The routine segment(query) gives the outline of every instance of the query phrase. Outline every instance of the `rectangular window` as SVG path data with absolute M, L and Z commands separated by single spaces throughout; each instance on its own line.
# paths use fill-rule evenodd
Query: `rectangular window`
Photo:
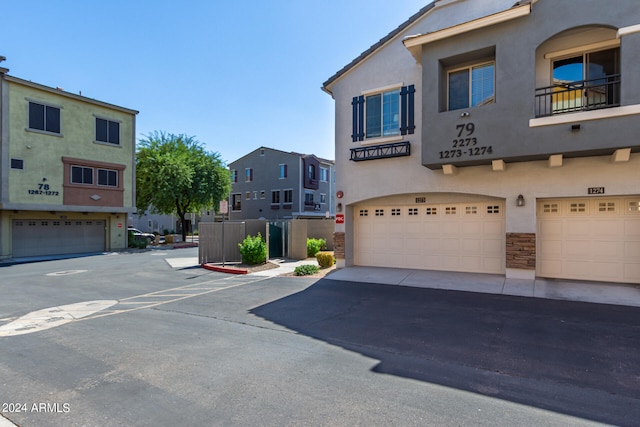
M 60 134 L 60 108 L 54 107 L 33 102 L 29 102 L 29 129 L 39 130 L 53 133 Z
M 98 169 L 98 185 L 103 186 L 118 187 L 118 173 L 116 170 Z
M 292 204 L 293 202 L 293 189 L 283 190 L 284 196 L 284 203 L 287 204 Z
M 78 184 L 93 185 L 93 168 L 89 167 L 77 166 L 71 166 L 71 183 Z
M 23 169 L 24 167 L 23 163 L 24 163 L 22 159 L 19 159 L 11 158 L 11 168 L 14 169 Z
M 245 194 L 245 196 L 246 200 L 250 200 L 251 198 L 251 192 L 247 191 Z
M 366 138 L 372 138 L 390 136 L 413 134 L 415 130 L 414 107 L 415 89 L 414 85 L 399 86 L 393 89 L 388 88 L 382 89 L 377 93 L 374 89 L 365 95 L 353 97 L 352 102 L 352 142 L 362 141 Z
M 280 204 L 280 190 L 272 190 L 272 199 L 271 203 L 274 204 Z
M 253 181 L 253 172 L 252 168 L 246 168 L 245 171 L 245 182 L 249 182 Z
M 367 96 L 365 97 L 366 113 L 366 138 L 386 136 L 400 135 L 399 127 L 400 105 L 400 89 Z
M 119 123 L 117 122 L 99 118 L 96 118 L 96 141 L 108 143 L 116 145 L 120 145 L 120 134 Z
M 239 193 L 235 193 L 237 194 L 232 194 L 232 210 L 235 211 L 240 211 L 241 209 L 241 194 Z
M 282 179 L 287 178 L 288 174 L 288 169 L 286 164 L 280 164 L 279 167 L 279 178 Z
M 326 194 L 322 193 L 320 195 L 320 203 L 322 204 L 326 204 Z
M 261 199 L 265 199 L 265 192 L 263 189 L 260 193 L 260 197 Z
M 320 170 L 320 180 L 325 182 L 329 181 L 329 170 L 326 168 L 321 167 Z
M 314 196 L 314 192 L 312 191 L 305 191 L 305 206 L 308 207 L 314 207 L 315 209 Z
M 490 104 L 495 103 L 495 62 L 490 62 L 448 72 L 448 111 Z
M 553 66 L 552 113 L 560 113 L 603 108 L 619 105 L 620 101 L 620 59 L 619 48 L 605 50 L 583 54 L 554 61 Z
M 229 172 L 231 172 L 231 181 L 235 183 L 238 182 L 237 179 L 237 170 L 233 169 Z

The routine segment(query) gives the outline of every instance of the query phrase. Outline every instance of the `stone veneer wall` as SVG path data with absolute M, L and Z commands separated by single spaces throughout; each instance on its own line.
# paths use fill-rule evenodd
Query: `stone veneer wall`
M 345 232 L 334 232 L 333 238 L 334 252 L 334 257 L 337 259 L 345 259 Z
M 531 270 L 535 270 L 536 266 L 536 237 L 535 233 L 506 233 L 506 268 L 513 268 Z

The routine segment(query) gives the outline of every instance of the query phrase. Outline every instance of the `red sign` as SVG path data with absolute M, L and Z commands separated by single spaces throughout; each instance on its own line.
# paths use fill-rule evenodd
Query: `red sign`
M 122 228 L 123 226 L 123 224 L 122 223 L 118 223 L 117 226 L 118 228 Z
M 344 224 L 345 221 L 344 214 L 336 214 L 335 224 Z

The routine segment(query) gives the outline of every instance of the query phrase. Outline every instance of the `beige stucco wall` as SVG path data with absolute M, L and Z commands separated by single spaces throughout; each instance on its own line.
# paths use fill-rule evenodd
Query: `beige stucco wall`
M 491 165 L 475 166 L 458 168 L 453 175 L 447 175 L 441 170 L 430 170 L 422 165 L 423 131 L 428 132 L 430 123 L 422 123 L 422 103 L 438 103 L 438 96 L 426 100 L 422 98 L 422 68 L 401 42 L 407 36 L 428 32 L 456 24 L 453 20 L 464 22 L 475 16 L 484 16 L 490 13 L 482 8 L 511 7 L 514 2 L 505 2 L 500 6 L 497 2 L 459 1 L 429 15 L 428 22 L 417 22 L 330 85 L 335 104 L 336 191 L 344 192 L 344 197 L 338 200 L 345 215 L 345 224 L 336 224 L 336 232 L 345 232 L 345 260 L 338 260 L 339 266 L 353 265 L 354 239 L 354 206 L 374 199 L 379 203 L 393 203 L 423 195 L 432 201 L 447 200 L 452 202 L 487 197 L 504 199 L 506 203 L 506 233 L 536 233 L 536 199 L 556 197 L 587 197 L 588 187 L 605 187 L 605 196 L 640 195 L 640 154 L 632 154 L 628 162 L 614 162 L 611 156 L 564 158 L 561 167 L 550 167 L 548 161 L 538 161 L 507 163 L 504 171 L 493 171 Z M 398 83 L 415 86 L 415 134 L 399 137 L 392 141 L 373 139 L 352 143 L 352 98 L 364 92 Z M 396 141 L 407 141 L 411 143 L 411 156 L 358 162 L 350 161 L 350 149 L 363 146 Z M 524 207 L 516 207 L 516 198 L 520 193 L 524 196 L 526 202 Z M 509 135 L 496 135 L 495 145 Z M 508 272 L 515 278 L 519 272 Z

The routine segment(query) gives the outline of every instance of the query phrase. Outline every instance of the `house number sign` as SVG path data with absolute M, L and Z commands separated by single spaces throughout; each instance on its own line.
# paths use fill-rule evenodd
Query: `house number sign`
M 28 189 L 28 194 L 37 195 L 54 196 L 58 196 L 60 192 L 51 190 L 49 184 L 41 183 L 36 187 L 38 188 Z
M 588 190 L 588 194 L 605 194 L 605 187 L 589 187 Z
M 451 159 L 465 157 L 480 156 L 478 155 L 492 154 L 493 152 L 492 146 L 480 146 L 477 137 L 473 136 L 475 131 L 475 124 L 471 122 L 464 124 L 460 124 L 456 126 L 456 136 L 452 141 L 452 150 L 439 151 L 440 159 Z

